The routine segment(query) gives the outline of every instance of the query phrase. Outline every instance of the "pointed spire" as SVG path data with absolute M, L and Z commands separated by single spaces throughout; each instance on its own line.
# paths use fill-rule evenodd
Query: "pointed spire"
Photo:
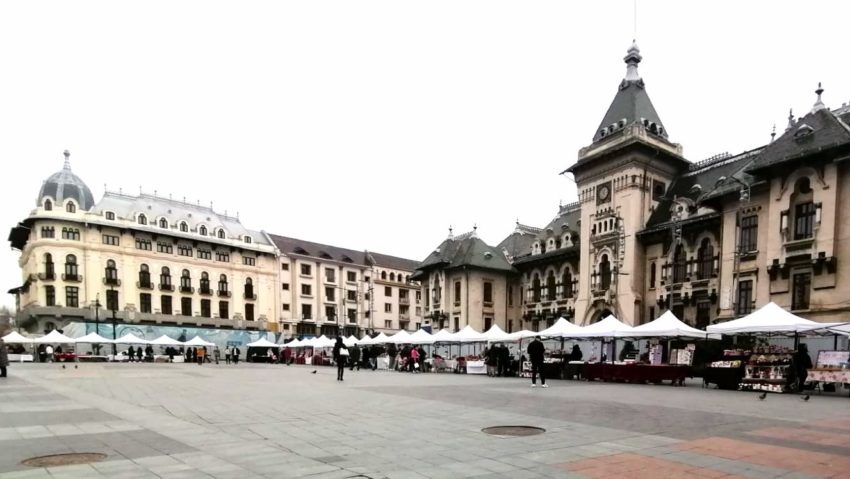
M 812 109 L 812 113 L 819 110 L 827 108 L 822 101 L 821 97 L 824 90 L 820 82 L 819 81 L 817 90 L 814 91 L 817 95 L 817 99 Z
M 63 153 L 64 155 L 64 162 L 63 169 L 66 170 L 70 171 L 71 170 L 69 157 L 70 159 L 70 154 L 69 150 L 65 149 Z
M 475 223 L 473 227 L 472 235 L 471 236 L 475 238 L 477 238 L 477 223 Z
M 449 227 L 449 232 L 448 239 L 452 239 L 454 238 L 453 233 L 453 229 L 451 225 Z
M 794 125 L 794 120 L 793 109 L 789 109 L 788 124 L 786 128 L 786 131 L 790 130 Z
M 774 140 L 776 135 L 776 125 L 774 124 L 772 128 L 771 137 L 771 144 Z
M 627 65 L 627 72 L 624 81 L 631 82 L 636 82 L 642 80 L 638 72 L 638 65 L 642 59 L 640 51 L 634 39 L 631 47 L 628 49 L 627 54 L 624 58 L 624 60 Z

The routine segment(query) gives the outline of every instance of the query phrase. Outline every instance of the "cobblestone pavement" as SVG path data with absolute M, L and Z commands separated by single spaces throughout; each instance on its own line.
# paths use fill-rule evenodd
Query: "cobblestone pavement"
M 769 395 L 763 402 L 753 393 L 702 389 L 695 381 L 683 387 L 552 381 L 548 389 L 530 388 L 527 380 L 444 374 L 410 374 L 347 370 L 345 382 L 335 382 L 335 369 L 275 365 L 87 364 L 62 369 L 60 365 L 11 365 L 9 378 L 0 381 L 0 478 L 209 478 L 308 477 L 314 479 L 377 478 L 397 479 L 475 477 L 484 478 L 811 478 L 850 477 L 850 400 L 846 395 L 814 396 L 807 402 L 795 395 Z M 44 468 L 29 468 L 20 462 L 29 457 L 74 452 L 106 453 L 105 461 L 90 464 Z M 485 435 L 481 428 L 502 425 L 530 425 L 547 429 L 542 435 L 509 438 Z

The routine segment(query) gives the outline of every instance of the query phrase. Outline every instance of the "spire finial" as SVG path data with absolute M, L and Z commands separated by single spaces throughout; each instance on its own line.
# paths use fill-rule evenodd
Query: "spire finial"
M 472 236 L 473 237 L 477 237 L 477 223 L 474 223 L 473 227 Z
M 786 128 L 786 131 L 791 129 L 794 125 L 794 120 L 793 109 L 789 109 L 788 124 Z
M 69 157 L 70 159 L 70 151 L 66 149 L 66 150 L 63 151 L 64 157 L 64 162 L 63 169 L 66 170 L 71 170 Z
M 453 239 L 453 229 L 451 225 L 450 225 L 448 229 L 449 229 L 449 233 L 448 237 L 449 239 Z
M 776 124 L 774 124 L 772 128 L 771 137 L 771 144 L 774 140 L 776 135 Z
M 631 47 L 628 49 L 627 54 L 624 58 L 624 61 L 627 65 L 627 71 L 624 81 L 635 82 L 642 80 L 638 72 L 638 65 L 642 59 L 640 51 L 634 39 Z
M 817 95 L 817 99 L 813 107 L 812 112 L 817 111 L 826 108 L 826 107 L 822 101 L 822 94 L 824 90 L 821 83 L 819 81 L 817 90 L 814 91 Z

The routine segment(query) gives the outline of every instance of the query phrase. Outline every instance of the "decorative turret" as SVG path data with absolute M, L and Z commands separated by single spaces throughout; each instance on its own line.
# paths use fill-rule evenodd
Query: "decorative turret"
M 37 205 L 43 205 L 45 200 L 49 199 L 59 205 L 64 204 L 66 200 L 73 199 L 81 210 L 88 210 L 92 208 L 94 204 L 92 193 L 85 183 L 76 175 L 71 171 L 70 160 L 70 151 L 64 150 L 64 162 L 62 170 L 53 174 L 45 180 L 39 192 L 37 201 Z

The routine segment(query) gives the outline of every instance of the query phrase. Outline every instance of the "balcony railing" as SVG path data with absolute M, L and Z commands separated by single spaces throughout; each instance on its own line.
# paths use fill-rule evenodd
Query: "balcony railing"
M 153 284 L 149 281 L 138 281 L 136 284 L 138 289 L 153 289 Z
M 105 277 L 103 279 L 103 284 L 108 285 L 117 286 L 121 286 L 121 280 L 117 278 L 113 278 Z
M 213 295 L 213 291 L 208 287 L 200 287 L 198 291 L 200 295 Z
M 62 276 L 62 280 L 67 281 L 76 282 L 80 282 L 83 280 L 83 276 L 78 274 L 69 274 L 63 273 Z
M 194 293 L 194 288 L 190 286 L 182 286 L 181 284 L 180 288 L 180 292 L 183 293 L 187 293 L 191 294 Z
M 174 287 L 173 284 L 166 284 L 160 283 L 159 286 L 160 291 L 174 291 Z
M 48 281 L 55 280 L 55 273 L 53 272 L 45 272 L 41 273 L 38 273 L 37 277 L 39 278 L 37 279 L 44 281 Z
M 231 292 L 227 290 L 218 290 L 217 293 L 219 297 L 228 298 L 232 297 L 231 296 Z
M 399 304 L 402 305 L 409 305 L 410 303 L 410 299 L 405 297 L 400 297 L 399 300 Z
M 257 300 L 257 294 L 255 293 L 244 293 L 243 295 L 244 299 L 249 300 Z

